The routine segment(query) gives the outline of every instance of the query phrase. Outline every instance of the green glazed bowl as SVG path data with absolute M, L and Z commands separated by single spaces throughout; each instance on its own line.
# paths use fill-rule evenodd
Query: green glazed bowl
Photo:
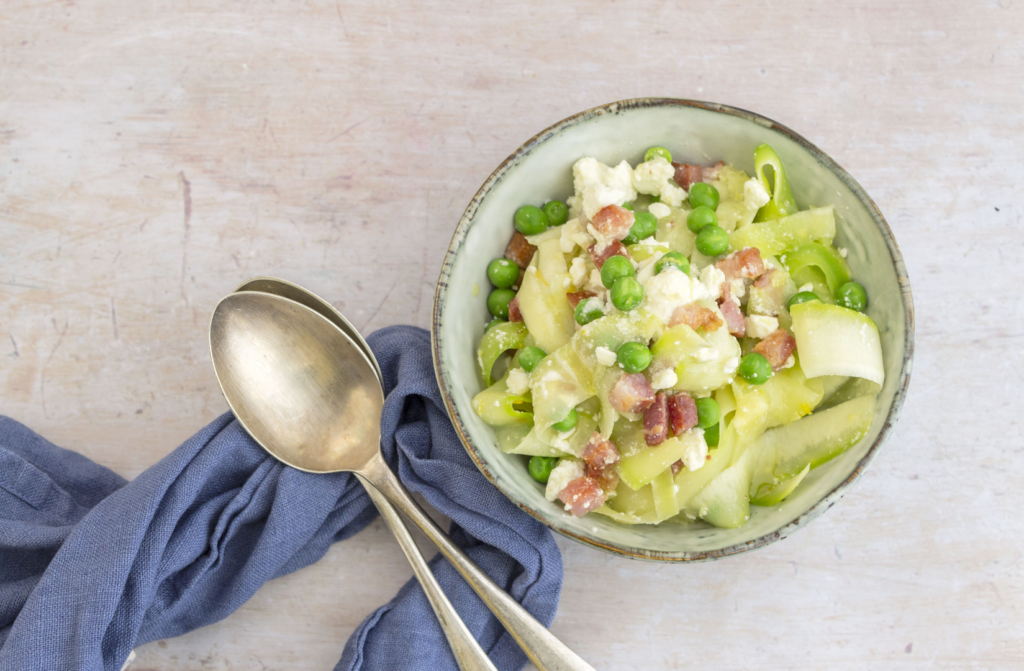
M 863 189 L 838 164 L 800 135 L 760 115 L 727 106 L 686 100 L 645 98 L 618 102 L 581 112 L 542 131 L 509 156 L 481 186 L 456 227 L 437 285 L 432 322 L 432 348 L 436 375 L 451 419 L 471 458 L 490 481 L 517 505 L 559 533 L 593 547 L 631 558 L 678 562 L 711 560 L 754 549 L 790 535 L 836 503 L 873 459 L 891 431 L 905 397 L 911 370 L 914 318 L 909 281 L 899 249 L 887 223 Z M 701 522 L 627 526 L 596 514 L 575 518 L 544 498 L 543 488 L 528 475 L 523 456 L 506 455 L 497 448 L 493 431 L 472 411 L 471 400 L 482 388 L 476 361 L 477 344 L 490 317 L 485 304 L 489 286 L 485 270 L 489 261 L 502 255 L 513 230 L 512 215 L 521 204 L 568 198 L 573 193 L 572 164 L 585 155 L 613 166 L 624 159 L 635 165 L 649 146 L 668 147 L 674 160 L 705 165 L 722 160 L 753 174 L 753 150 L 761 143 L 768 143 L 783 157 L 799 206 L 834 204 L 837 217 L 836 245 L 847 249 L 849 263 L 871 299 L 867 312 L 880 328 L 886 377 L 870 432 L 860 443 L 830 462 L 812 471 L 788 499 L 771 509 L 752 506 L 750 520 L 739 529 L 719 529 Z

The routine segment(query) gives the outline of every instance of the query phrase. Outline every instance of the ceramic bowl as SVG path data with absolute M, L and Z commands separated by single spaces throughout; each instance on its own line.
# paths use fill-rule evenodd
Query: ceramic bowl
M 791 534 L 835 504 L 870 463 L 890 433 L 904 400 L 911 370 L 914 319 L 910 287 L 903 261 L 889 226 L 866 193 L 843 168 L 807 140 L 783 126 L 757 114 L 722 105 L 675 99 L 633 99 L 590 109 L 559 122 L 530 139 L 499 166 L 476 193 L 456 227 L 437 285 L 432 323 L 432 346 L 436 375 L 451 418 L 469 454 L 486 477 L 513 502 L 555 531 L 585 544 L 623 556 L 656 561 L 700 561 L 720 558 L 760 547 Z M 624 159 L 636 166 L 648 146 L 666 146 L 677 161 L 707 165 L 722 160 L 753 174 L 753 149 L 762 142 L 772 145 L 784 160 L 799 206 L 834 204 L 837 217 L 837 246 L 848 249 L 848 261 L 871 300 L 867 311 L 880 328 L 886 377 L 870 432 L 861 442 L 830 462 L 812 471 L 791 497 L 773 508 L 752 507 L 749 521 L 739 529 L 720 529 L 703 523 L 626 526 L 596 514 L 575 518 L 544 498 L 543 488 L 528 475 L 523 457 L 503 454 L 497 447 L 493 432 L 471 409 L 471 399 L 482 389 L 475 354 L 485 324 L 491 319 L 485 304 L 489 286 L 485 270 L 489 260 L 501 256 L 513 231 L 512 215 L 521 204 L 568 198 L 573 193 L 572 164 L 585 155 L 613 166 Z

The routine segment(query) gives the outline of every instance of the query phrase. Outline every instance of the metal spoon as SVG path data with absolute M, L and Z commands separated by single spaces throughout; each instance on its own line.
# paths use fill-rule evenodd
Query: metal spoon
M 362 475 L 356 474 L 379 511 L 382 518 L 391 530 L 411 565 L 437 617 L 460 667 L 465 671 L 498 671 L 447 598 L 394 506 L 372 485 Z M 259 277 L 250 280 L 238 287 L 235 292 L 256 291 L 288 298 L 315 311 L 338 327 L 364 354 L 367 362 L 373 369 L 379 384 L 383 385 L 382 375 L 375 357 L 366 342 L 355 328 L 332 306 L 318 296 L 298 286 L 277 278 Z
M 423 530 L 480 596 L 541 671 L 592 671 L 592 667 L 570 650 L 497 585 L 449 539 L 410 496 L 384 462 L 379 449 L 379 421 L 384 397 L 371 365 L 341 329 L 312 309 L 283 297 L 258 292 L 237 292 L 223 299 L 215 309 L 211 325 L 211 349 L 215 370 L 228 403 L 241 423 L 264 448 L 289 465 L 312 472 L 350 471 L 362 475 Z

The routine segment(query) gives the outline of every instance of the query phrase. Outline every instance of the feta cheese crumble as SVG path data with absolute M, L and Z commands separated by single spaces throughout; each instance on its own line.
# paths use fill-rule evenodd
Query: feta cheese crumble
M 530 387 L 530 376 L 526 371 L 520 368 L 514 368 L 509 373 L 507 381 L 507 387 L 509 392 L 515 395 L 521 395 L 526 393 Z
M 694 428 L 689 430 L 694 433 L 699 440 L 689 441 L 682 459 L 684 466 L 690 471 L 694 471 L 700 469 L 707 462 L 708 447 L 704 437 L 704 431 L 698 428 Z
M 659 195 L 662 185 L 668 180 L 674 178 L 675 170 L 670 162 L 659 156 L 645 162 L 638 164 L 632 174 L 632 183 L 635 189 L 640 193 L 651 195 Z
M 766 337 L 771 333 L 778 329 L 778 319 L 775 317 L 755 315 L 745 317 L 746 335 L 752 337 L 762 339 Z
M 709 296 L 717 298 L 721 295 L 722 287 L 726 281 L 724 273 L 712 264 L 700 271 L 699 278 L 704 285 Z
M 558 464 L 551 472 L 545 490 L 545 496 L 547 500 L 554 501 L 570 482 L 584 475 L 584 470 L 582 462 L 569 459 L 562 459 Z
M 604 366 L 610 367 L 615 365 L 617 361 L 617 357 L 616 353 L 606 347 L 600 346 L 595 349 L 595 353 L 598 363 Z
M 614 169 L 590 157 L 586 157 L 577 161 L 573 166 L 574 186 L 578 205 L 585 221 L 590 221 L 597 212 L 609 205 L 621 205 L 636 198 L 637 194 L 632 181 L 633 171 L 627 161 L 622 161 Z
M 651 376 L 651 386 L 653 390 L 659 390 L 671 388 L 679 381 L 676 373 L 672 368 L 667 368 Z
M 751 205 L 759 208 L 768 203 L 771 197 L 757 178 L 751 178 L 744 183 L 744 200 Z
M 729 281 L 730 290 L 734 298 L 738 301 L 745 295 L 746 289 L 746 284 L 744 278 L 734 278 Z
M 649 213 L 660 219 L 670 216 L 671 210 L 669 206 L 660 202 L 656 202 L 649 205 L 648 209 Z
M 674 183 L 675 168 L 663 157 L 658 156 L 649 161 L 639 164 L 633 172 L 632 177 L 632 183 L 637 192 L 660 197 L 661 202 L 675 207 L 679 207 L 686 195 L 685 191 Z
M 739 357 L 732 357 L 725 361 L 723 368 L 723 374 L 730 375 L 736 371 L 738 367 L 739 363 Z
M 663 322 L 668 322 L 676 308 L 691 302 L 708 298 L 708 293 L 704 285 L 699 281 L 691 278 L 673 266 L 665 268 L 661 273 L 652 276 L 643 284 L 644 294 L 644 307 L 655 315 Z
M 569 275 L 574 286 L 579 287 L 583 286 L 586 282 L 588 277 L 586 260 L 581 256 L 580 256 L 573 259 L 569 269 Z

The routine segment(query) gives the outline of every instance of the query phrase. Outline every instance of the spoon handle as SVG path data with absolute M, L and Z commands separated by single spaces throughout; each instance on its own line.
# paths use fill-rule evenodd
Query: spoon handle
M 438 547 L 505 627 L 540 671 L 594 671 L 594 669 L 563 643 L 500 587 L 456 545 L 448 537 L 433 521 L 410 495 L 381 457 L 377 455 L 362 468 L 360 473 L 415 523 Z
M 460 668 L 464 671 L 498 671 L 467 627 L 444 593 L 421 553 L 404 522 L 393 505 L 362 475 L 356 474 L 381 514 L 382 518 L 394 534 L 411 565 L 438 619 Z

